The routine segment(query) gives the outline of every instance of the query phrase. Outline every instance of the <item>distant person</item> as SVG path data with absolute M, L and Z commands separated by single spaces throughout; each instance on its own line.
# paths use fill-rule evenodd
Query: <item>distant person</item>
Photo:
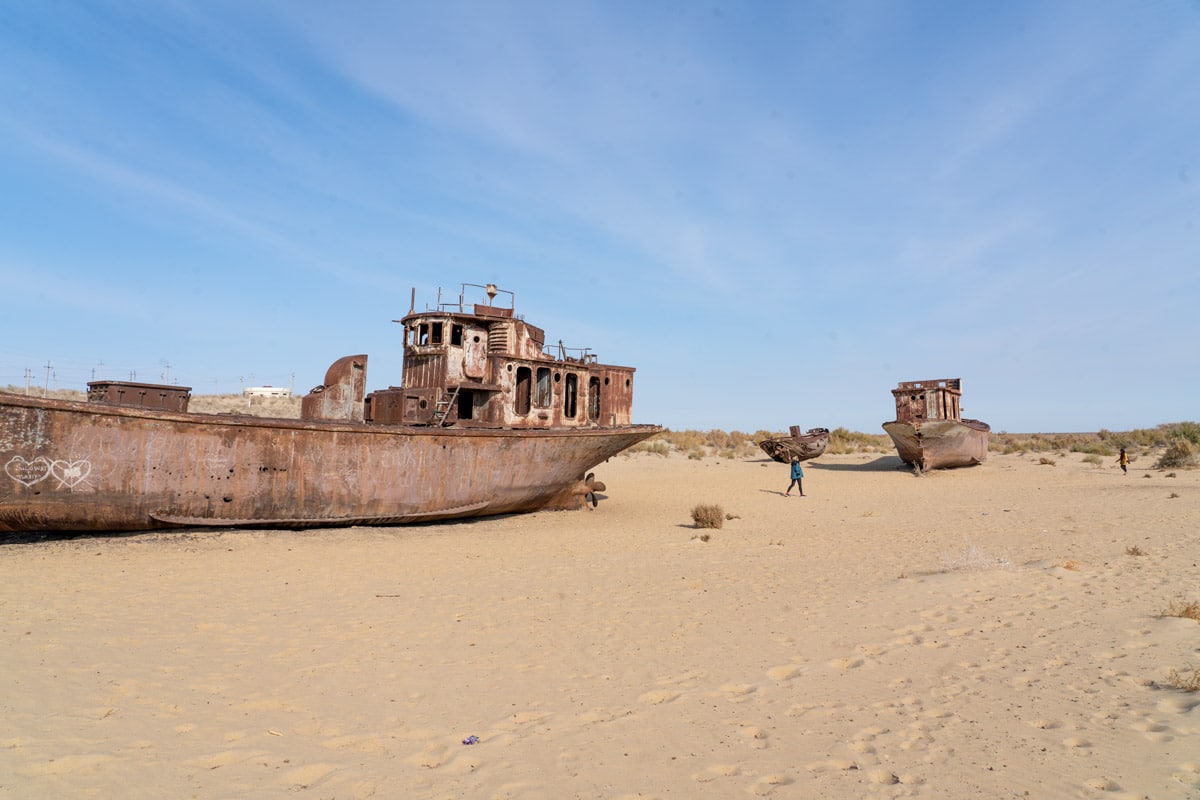
M 1127 475 L 1127 468 L 1129 463 L 1129 459 L 1127 454 L 1125 448 L 1120 448 L 1120 452 L 1117 461 L 1123 473 Z
M 790 496 L 791 489 L 794 485 L 798 490 L 799 496 L 804 497 L 802 486 L 803 471 L 798 457 L 793 456 L 791 460 L 791 466 L 790 473 L 791 481 L 784 496 Z

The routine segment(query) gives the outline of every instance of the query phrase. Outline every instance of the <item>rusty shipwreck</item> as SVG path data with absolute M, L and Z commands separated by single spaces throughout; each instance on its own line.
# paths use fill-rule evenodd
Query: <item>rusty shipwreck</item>
M 894 443 L 902 460 L 918 471 L 974 465 L 986 461 L 990 426 L 982 421 L 961 418 L 961 379 L 954 379 L 902 382 L 893 391 L 896 408 L 896 419 L 882 425 Z
M 823 454 L 828 446 L 830 431 L 824 428 L 812 428 L 803 433 L 800 426 L 792 425 L 789 429 L 789 435 L 765 439 L 758 443 L 761 449 L 776 462 L 789 463 L 794 456 L 802 461 L 815 458 Z
M 184 527 L 307 527 L 394 524 L 585 506 L 603 487 L 587 472 L 614 454 L 662 430 L 659 426 L 631 424 L 634 367 L 601 364 L 589 350 L 546 345 L 545 333 L 516 314 L 513 294 L 489 285 L 464 284 L 457 297 L 417 312 L 414 301 L 403 319 L 402 385 L 365 393 L 367 355 L 342 357 L 328 369 L 324 383 L 302 398 L 300 419 L 188 412 L 189 387 L 104 381 L 90 383 L 87 400 L 64 400 L 0 392 L 0 531 L 138 531 Z M 468 304 L 468 290 L 479 296 Z

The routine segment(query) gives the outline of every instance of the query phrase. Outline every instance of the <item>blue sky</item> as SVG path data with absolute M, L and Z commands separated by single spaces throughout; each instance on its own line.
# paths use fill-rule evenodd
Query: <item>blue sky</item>
M 792 424 L 874 431 L 895 412 L 890 391 L 899 381 L 961 376 L 964 412 L 1003 432 L 1122 430 L 1200 417 L 1200 1 L 1081 2 L 520 2 L 154 2 L 0 2 L 0 384 L 80 388 L 96 377 L 178 382 L 200 393 L 239 391 L 243 385 L 315 386 L 338 356 L 367 352 L 369 389 L 400 383 L 400 318 L 415 287 L 419 306 L 464 283 L 498 283 L 551 342 L 590 348 L 605 362 L 637 366 L 634 419 L 680 429 L 781 430 Z

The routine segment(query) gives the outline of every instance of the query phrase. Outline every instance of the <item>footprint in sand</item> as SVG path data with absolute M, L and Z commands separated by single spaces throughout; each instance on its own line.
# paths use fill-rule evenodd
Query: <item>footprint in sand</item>
M 336 765 L 321 763 L 316 763 L 292 770 L 283 776 L 283 780 L 288 786 L 303 789 L 308 789 L 323 780 L 338 769 Z
M 1200 705 L 1200 697 L 1198 693 L 1165 698 L 1156 705 L 1157 710 L 1164 713 L 1177 714 L 1184 714 L 1189 712 L 1194 708 Z
M 844 759 L 831 759 L 819 761 L 810 762 L 805 765 L 806 770 L 813 773 L 818 773 L 857 770 L 859 767 L 855 761 Z
M 1173 775 L 1174 779 L 1181 784 L 1195 788 L 1200 787 L 1200 763 L 1196 762 L 1186 762 L 1179 765 L 1178 769 Z
M 874 770 L 869 773 L 870 780 L 874 783 L 882 785 L 893 785 L 900 782 L 900 777 L 888 770 Z
M 763 729 L 755 726 L 743 726 L 738 731 L 741 736 L 749 741 L 752 747 L 756 749 L 766 749 L 769 745 L 767 741 L 768 735 Z
M 35 764 L 26 768 L 22 771 L 31 775 L 69 775 L 73 773 L 84 773 L 88 774 L 100 772 L 117 760 L 113 757 L 105 754 L 76 754 L 58 757 L 45 763 Z
M 1120 791 L 1121 787 L 1114 781 L 1106 777 L 1097 777 L 1085 781 L 1084 785 L 1088 788 L 1097 791 L 1111 792 Z
M 841 669 L 851 669 L 861 667 L 865 662 L 863 658 L 857 657 L 849 657 L 838 659 L 828 662 L 829 666 Z
M 205 770 L 212 770 L 245 761 L 253 757 L 260 757 L 266 754 L 262 751 L 242 750 L 229 750 L 193 759 L 190 764 Z
M 866 755 L 874 754 L 876 751 L 874 744 L 874 740 L 879 736 L 889 732 L 889 729 L 879 726 L 872 726 L 856 732 L 853 736 L 851 747 L 855 752 Z
M 906 633 L 889 642 L 893 646 L 913 646 L 922 644 L 924 640 L 922 636 L 912 633 Z
M 726 684 L 720 687 L 720 692 L 731 702 L 739 703 L 748 700 L 756 691 L 756 687 L 750 684 Z
M 593 724 L 610 722 L 633 714 L 632 710 L 623 710 L 619 712 L 610 711 L 602 708 L 592 708 L 580 715 L 579 720 L 585 724 Z
M 767 676 L 771 679 L 777 681 L 786 681 L 791 679 L 802 673 L 804 669 L 801 665 L 791 664 L 773 667 L 767 670 Z
M 730 777 L 740 774 L 740 769 L 737 765 L 729 764 L 714 764 L 707 767 L 702 771 L 694 774 L 691 777 L 696 781 L 702 783 L 707 783 L 722 777 Z
M 448 747 L 443 744 L 431 742 L 420 752 L 404 759 L 405 762 L 410 764 L 428 769 L 432 769 L 440 767 L 445 763 L 449 755 Z
M 321 743 L 324 747 L 337 750 L 352 750 L 357 752 L 381 755 L 388 754 L 388 749 L 382 740 L 376 737 L 360 735 L 346 735 L 329 739 Z
M 793 779 L 785 775 L 779 774 L 770 774 L 761 777 L 748 787 L 749 792 L 757 796 L 766 796 L 772 793 L 776 787 L 788 785 L 792 783 Z
M 1093 743 L 1086 739 L 1078 737 L 1072 737 L 1063 740 L 1062 744 L 1071 752 L 1078 754 L 1085 755 L 1089 753 Z
M 647 692 L 639 696 L 638 700 L 643 703 L 654 705 L 669 703 L 677 699 L 681 693 L 669 690 L 662 689 Z

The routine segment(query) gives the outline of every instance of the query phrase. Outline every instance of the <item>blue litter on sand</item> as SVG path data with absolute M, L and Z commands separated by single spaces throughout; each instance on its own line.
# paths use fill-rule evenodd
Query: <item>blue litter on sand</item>
M 471 745 L 475 744 L 479 742 L 479 737 L 475 735 L 472 735 L 461 741 L 463 745 Z

